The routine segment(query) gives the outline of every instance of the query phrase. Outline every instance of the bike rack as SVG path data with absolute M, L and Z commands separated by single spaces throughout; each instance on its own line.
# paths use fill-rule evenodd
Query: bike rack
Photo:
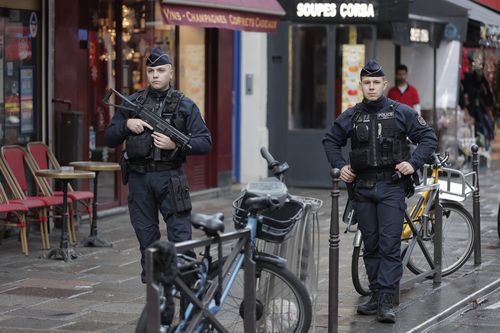
M 399 304 L 400 296 L 400 287 L 413 284 L 424 280 L 432 274 L 434 285 L 440 284 L 442 276 L 442 206 L 439 201 L 440 189 L 440 184 L 430 184 L 417 187 L 414 191 L 421 192 L 429 190 L 436 190 L 432 199 L 434 202 L 435 211 L 434 236 L 434 259 L 430 255 L 427 248 L 423 242 L 419 232 L 413 223 L 413 216 L 409 216 L 407 212 L 405 212 L 405 219 L 409 226 L 413 236 L 406 250 L 405 256 L 402 260 L 403 267 L 406 267 L 415 246 L 418 244 L 426 260 L 430 267 L 430 270 L 421 273 L 399 284 L 394 300 L 395 304 Z M 428 216 L 430 205 L 429 204 L 422 216 Z M 419 226 L 423 229 L 425 222 Z M 413 214 L 417 214 L 416 210 Z
M 471 195 L 473 198 L 473 210 L 474 232 L 474 243 L 473 247 L 474 251 L 474 264 L 477 265 L 481 264 L 481 244 L 480 197 L 479 174 L 479 157 L 478 153 L 479 147 L 476 145 L 472 145 L 471 149 L 472 153 L 472 172 L 464 173 L 459 170 L 444 167 L 442 170 L 445 175 L 445 179 L 438 181 L 441 185 L 440 190 L 440 194 L 442 199 L 461 202 Z M 424 165 L 424 175 L 427 175 L 428 165 Z M 428 179 L 424 177 L 424 185 L 427 184 Z M 458 178 L 458 181 L 452 181 L 452 177 Z
M 222 269 L 222 277 L 227 276 L 235 258 L 244 250 L 244 296 L 245 300 L 244 305 L 244 333 L 252 333 L 256 332 L 256 319 L 255 263 L 252 259 L 252 251 L 250 230 L 246 229 L 236 231 L 219 235 L 219 237 L 208 237 L 198 240 L 191 240 L 175 244 L 177 253 L 185 253 L 186 251 L 216 243 L 237 240 Z M 219 280 L 212 281 L 209 288 L 204 294 L 202 299 L 199 299 L 185 283 L 184 281 L 177 276 L 174 281 L 175 286 L 188 297 L 190 302 L 198 309 L 190 321 L 188 326 L 183 332 L 191 333 L 196 331 L 198 325 L 205 321 L 212 323 L 218 332 L 228 332 L 209 310 L 209 306 L 219 290 Z M 158 281 L 155 281 L 154 266 L 155 259 L 159 252 L 157 248 L 146 248 L 146 277 L 147 283 L 146 298 L 146 310 L 148 315 L 147 326 L 147 333 L 159 333 L 161 323 L 159 285 Z
M 307 289 L 311 298 L 313 313 L 311 328 L 314 331 L 314 324 L 316 316 L 316 311 L 314 311 L 316 305 L 318 293 L 319 259 L 320 241 L 319 220 L 318 213 L 323 205 L 323 201 L 319 199 L 310 197 L 291 195 L 289 199 L 299 202 L 303 205 L 304 212 L 301 219 L 297 221 L 293 231 L 293 236 L 281 243 L 273 243 L 257 239 L 258 246 L 263 252 L 273 254 L 286 259 L 288 269 L 297 276 Z

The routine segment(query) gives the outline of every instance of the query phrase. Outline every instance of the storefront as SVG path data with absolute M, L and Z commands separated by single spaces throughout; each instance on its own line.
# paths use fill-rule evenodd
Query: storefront
M 270 110 L 278 110 L 268 114 L 270 133 L 270 148 L 279 152 L 282 159 L 288 160 L 292 167 L 288 179 L 292 185 L 330 187 L 329 166 L 320 141 L 338 115 L 361 100 L 362 95 L 358 85 L 360 69 L 369 58 L 375 57 L 383 67 L 390 86 L 394 85 L 395 67 L 402 62 L 408 66 L 410 74 L 410 83 L 421 90 L 422 108 L 430 123 L 437 127 L 439 119 L 437 108 L 456 107 L 459 80 L 458 71 L 461 40 L 465 39 L 467 16 L 467 10 L 448 2 L 425 0 L 415 1 L 383 0 L 373 1 L 289 1 L 287 9 L 288 21 L 280 24 L 279 35 L 269 41 L 269 64 Z
M 277 34 L 271 35 L 268 41 L 269 56 L 268 61 L 268 84 L 269 90 L 268 119 L 270 150 L 275 152 L 277 159 L 287 160 L 291 167 L 286 179 L 293 185 L 325 187 L 330 186 L 329 167 L 321 142 L 326 131 L 341 112 L 361 99 L 361 93 L 358 86 L 359 72 L 367 59 L 378 56 L 379 47 L 378 38 L 386 38 L 392 45 L 390 20 L 401 19 L 407 20 L 409 3 L 401 1 L 281 1 L 287 12 L 287 20 L 280 23 Z M 383 60 L 388 63 L 388 77 L 393 76 L 390 70 L 394 68 L 394 54 L 384 54 Z
M 55 45 L 55 68 L 54 97 L 72 100 L 72 109 L 81 112 L 83 150 L 81 155 L 71 158 L 110 161 L 118 161 L 122 150 L 107 148 L 104 143 L 104 131 L 114 113 L 113 108 L 103 105 L 101 101 L 108 88 L 113 87 L 128 96 L 147 85 L 145 59 L 153 47 L 161 47 L 172 55 L 175 71 L 174 86 L 195 101 L 212 133 L 213 148 L 209 155 L 189 157 L 185 167 L 192 191 L 219 188 L 229 188 L 232 182 L 231 137 L 233 74 L 233 30 L 268 31 L 275 28 L 277 23 L 276 2 L 251 6 L 240 0 L 183 1 L 169 0 L 162 1 L 108 0 L 79 1 L 77 6 L 73 3 L 56 0 Z M 107 195 L 103 208 L 126 204 L 126 187 L 121 184 L 118 175 L 103 174 L 102 189 Z M 68 35 L 68 26 L 79 33 Z M 55 146 L 69 143 L 55 139 Z
M 499 12 L 500 4 L 489 3 L 488 1 L 479 1 L 485 6 L 490 6 L 492 11 L 485 7 L 459 0 L 458 4 L 468 9 L 469 13 L 469 18 L 467 30 L 467 37 L 463 44 L 460 77 L 461 81 L 459 117 L 462 121 L 457 122 L 457 137 L 459 157 L 470 157 L 470 150 L 466 143 L 475 142 L 481 147 L 479 153 L 487 163 L 493 158 L 498 159 L 499 154 L 493 152 L 492 146 L 494 141 L 500 140 L 495 134 L 495 130 L 498 126 L 500 121 L 500 108 L 499 104 L 500 96 L 500 18 Z
M 46 101 L 44 97 L 42 83 L 45 78 L 44 56 L 45 26 L 45 18 L 43 14 L 42 1 L 0 1 L 0 146 L 16 144 L 23 145 L 28 142 L 41 139 L 45 130 L 44 121 L 44 113 Z

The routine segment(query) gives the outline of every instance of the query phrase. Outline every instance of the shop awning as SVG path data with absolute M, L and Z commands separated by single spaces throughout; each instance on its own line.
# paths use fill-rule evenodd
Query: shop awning
M 161 3 L 161 10 L 164 21 L 167 24 L 217 28 L 259 32 L 272 32 L 276 30 L 279 18 L 287 14 L 276 0 L 163 0 Z
M 467 0 L 447 0 L 454 4 L 462 7 L 468 10 L 468 15 L 470 19 L 489 25 L 500 26 L 500 14 L 492 10 L 486 8 L 471 1 Z
M 497 0 L 475 0 L 473 1 L 482 5 L 490 8 L 496 11 L 496 12 L 500 12 L 500 2 Z

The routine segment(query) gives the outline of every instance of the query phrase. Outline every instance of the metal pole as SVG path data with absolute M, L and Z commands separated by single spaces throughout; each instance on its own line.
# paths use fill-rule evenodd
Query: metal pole
M 338 199 L 340 193 L 339 188 L 339 184 L 340 170 L 336 168 L 330 171 L 330 173 L 333 184 L 331 194 L 332 200 L 329 245 L 329 290 L 328 313 L 328 332 L 331 333 L 338 332 L 338 296 L 339 284 L 338 280 L 339 274 L 339 209 Z
M 474 264 L 477 265 L 481 264 L 481 239 L 480 230 L 481 232 L 480 223 L 480 205 L 479 198 L 480 200 L 479 179 L 479 160 L 478 151 L 479 147 L 477 145 L 473 145 L 471 148 L 473 156 L 472 159 L 472 165 L 474 173 L 474 183 L 475 189 L 473 193 L 473 207 L 474 229 Z
M 251 333 L 256 332 L 256 273 L 255 262 L 252 257 L 252 248 L 251 244 L 250 231 L 248 231 L 245 236 L 245 246 L 244 253 L 245 251 L 244 264 L 244 297 L 245 301 L 244 308 L 244 333 Z
M 434 238 L 434 268 L 435 274 L 434 272 L 433 282 L 435 285 L 441 283 L 442 273 L 442 217 L 443 213 L 442 210 L 442 206 L 439 200 L 439 190 L 438 190 L 435 197 L 434 202 L 435 207 L 434 214 L 435 222 L 434 229 L 435 227 Z
M 437 86 L 436 88 L 437 82 L 437 52 L 436 47 L 433 47 L 433 91 L 432 118 L 433 116 L 432 121 L 434 129 L 435 130 L 439 141 L 439 134 L 437 122 L 438 117 L 437 114 L 436 101 L 436 97 L 437 91 L 436 93 Z
M 146 278 L 147 282 L 146 289 L 146 300 L 147 322 L 147 333 L 155 333 L 160 332 L 160 308 L 159 289 L 154 278 L 154 258 L 158 253 L 158 248 L 149 248 L 145 250 Z

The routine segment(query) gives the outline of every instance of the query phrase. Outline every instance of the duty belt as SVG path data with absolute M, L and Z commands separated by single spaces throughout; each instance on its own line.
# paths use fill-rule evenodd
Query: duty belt
M 390 171 L 380 171 L 368 172 L 364 172 L 357 174 L 357 178 L 361 180 L 376 182 L 379 181 L 393 181 L 392 177 L 396 171 L 392 170 Z
M 154 172 L 173 170 L 175 170 L 179 168 L 181 166 L 177 163 L 166 162 L 158 161 L 149 161 L 151 162 L 143 163 L 130 163 L 129 167 L 129 171 L 141 173 Z

